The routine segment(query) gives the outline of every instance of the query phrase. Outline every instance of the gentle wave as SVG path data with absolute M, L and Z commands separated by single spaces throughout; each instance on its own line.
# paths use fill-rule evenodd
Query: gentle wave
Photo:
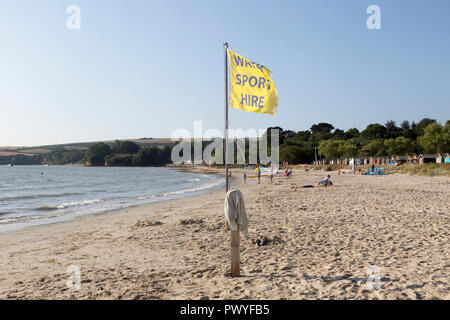
M 55 206 L 51 206 L 45 205 L 37 208 L 34 210 L 43 211 L 47 211 L 45 210 L 51 211 L 49 210 L 63 209 L 71 207 L 75 207 L 87 205 L 97 203 L 105 201 L 101 199 L 94 199 L 92 200 L 87 200 L 75 202 L 71 202 L 63 203 Z
M 144 200 L 159 197 L 161 197 L 173 195 L 177 195 L 201 191 L 213 188 L 223 183 L 223 182 L 224 181 L 220 180 L 213 183 L 203 185 L 196 187 L 181 190 L 160 194 L 138 197 L 137 200 Z
M 104 201 L 101 199 L 94 199 L 92 200 L 88 200 L 76 202 L 70 202 L 61 204 L 57 206 L 58 209 L 62 209 L 70 207 L 76 207 L 91 204 L 102 202 Z
M 5 217 L 1 218 L 0 216 L 0 224 L 6 224 L 14 222 L 19 222 L 33 220 L 45 219 L 54 218 L 58 216 L 51 216 L 47 215 L 45 216 L 17 216 Z
M 41 211 L 45 211 L 56 210 L 57 208 L 58 207 L 54 207 L 45 205 L 46 206 L 42 206 L 35 209 L 36 210 Z
M 2 197 L 1 196 L 0 201 L 21 200 L 22 199 L 30 199 L 43 198 L 56 197 L 60 197 L 74 195 L 79 195 L 83 193 L 75 192 L 69 193 L 71 192 L 68 193 L 50 194 L 42 194 L 26 195 L 16 196 Z

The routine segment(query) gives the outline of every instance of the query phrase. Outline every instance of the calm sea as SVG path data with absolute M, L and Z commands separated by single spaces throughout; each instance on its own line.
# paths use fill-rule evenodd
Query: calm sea
M 117 209 L 148 203 L 188 196 L 224 187 L 224 179 L 218 175 L 186 173 L 167 168 L 130 168 L 108 167 L 32 166 L 0 166 L 0 232 L 12 231 L 32 226 L 70 220 L 80 216 L 103 213 Z

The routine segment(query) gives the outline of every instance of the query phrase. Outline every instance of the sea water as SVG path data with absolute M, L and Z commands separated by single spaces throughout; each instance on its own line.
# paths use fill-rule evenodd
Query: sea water
M 137 205 L 183 197 L 210 191 L 224 187 L 224 179 L 217 175 L 182 172 L 173 169 L 162 167 L 89 167 L 63 166 L 0 166 L 0 232 L 13 231 L 27 227 L 70 220 L 85 215 L 105 213 L 110 211 Z

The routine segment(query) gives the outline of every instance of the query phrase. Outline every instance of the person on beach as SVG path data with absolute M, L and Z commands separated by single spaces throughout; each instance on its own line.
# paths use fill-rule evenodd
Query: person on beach
M 246 182 L 247 176 L 245 172 L 244 171 L 243 176 L 244 184 L 246 184 Z
M 332 177 L 329 175 L 328 174 L 325 178 L 320 181 L 319 182 L 317 186 L 318 187 L 322 186 L 325 187 L 333 185 L 333 184 L 330 179 Z
M 271 167 L 269 172 L 271 183 L 273 183 L 273 176 L 274 174 L 273 167 Z
M 261 172 L 260 168 L 258 166 L 257 176 L 258 180 L 258 184 L 260 184 Z

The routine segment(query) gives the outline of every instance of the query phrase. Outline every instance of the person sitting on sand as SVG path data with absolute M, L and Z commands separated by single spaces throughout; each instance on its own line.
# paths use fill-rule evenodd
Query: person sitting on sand
M 319 182 L 317 186 L 318 187 L 322 186 L 325 187 L 333 185 L 333 184 L 330 179 L 332 177 L 329 175 L 328 174 L 325 178 L 320 181 Z

